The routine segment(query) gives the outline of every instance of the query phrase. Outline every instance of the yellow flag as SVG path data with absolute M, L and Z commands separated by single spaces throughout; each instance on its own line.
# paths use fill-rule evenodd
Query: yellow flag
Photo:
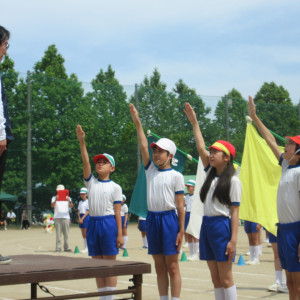
M 276 223 L 278 223 L 277 208 L 277 191 L 281 175 L 281 167 L 279 166 L 278 161 L 265 141 L 257 132 L 255 128 L 252 124 L 248 124 L 247 126 L 244 150 L 242 160 L 240 174 L 239 178 L 240 178 L 242 185 L 242 201 L 241 201 L 239 219 L 255 222 L 260 224 L 274 235 L 277 235 Z

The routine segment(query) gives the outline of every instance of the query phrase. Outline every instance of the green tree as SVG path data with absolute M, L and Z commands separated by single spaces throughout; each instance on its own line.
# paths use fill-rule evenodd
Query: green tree
M 292 106 L 293 105 L 289 95 L 289 92 L 282 86 L 277 86 L 274 82 L 270 82 L 270 83 L 265 82 L 260 89 L 256 94 L 253 100 L 257 103 L 264 102 L 262 103 L 279 104 L 288 105 Z
M 281 86 L 278 86 L 273 82 L 270 83 L 264 83 L 263 85 L 257 93 L 254 98 L 258 115 L 267 127 L 274 132 L 283 137 L 286 135 L 295 135 L 299 134 L 300 124 L 298 113 L 298 106 L 292 104 L 288 91 Z M 279 144 L 283 144 L 280 140 Z

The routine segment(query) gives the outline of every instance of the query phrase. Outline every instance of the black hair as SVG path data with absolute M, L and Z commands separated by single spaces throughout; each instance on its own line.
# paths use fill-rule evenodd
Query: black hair
M 10 32 L 2 26 L 0 24 L 0 45 L 4 42 L 10 38 Z
M 298 150 L 299 152 L 295 155 L 300 155 L 300 145 L 298 144 L 296 144 L 295 154 Z M 300 165 L 300 158 L 299 158 L 297 163 L 296 164 L 296 165 Z
M 213 194 L 213 199 L 216 197 L 220 203 L 230 207 L 232 204 L 230 197 L 231 178 L 235 174 L 235 170 L 233 164 L 233 158 L 231 154 L 230 156 L 230 160 L 228 163 L 226 168 L 222 174 L 221 174 L 216 187 Z M 200 198 L 203 203 L 204 203 L 212 182 L 215 177 L 217 176 L 217 172 L 216 168 L 212 167 L 201 189 L 200 194 Z M 228 155 L 224 153 L 223 153 L 223 155 Z

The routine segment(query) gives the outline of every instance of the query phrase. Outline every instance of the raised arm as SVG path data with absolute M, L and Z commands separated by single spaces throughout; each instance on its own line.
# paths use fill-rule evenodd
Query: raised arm
M 282 153 L 276 142 L 275 138 L 274 137 L 267 128 L 258 117 L 256 114 L 256 110 L 254 102 L 251 96 L 249 96 L 248 107 L 248 113 L 250 117 L 251 117 L 258 129 L 260 133 L 267 143 L 278 160 L 280 159 Z
M 184 111 L 188 119 L 191 123 L 193 127 L 193 131 L 197 149 L 200 157 L 202 161 L 204 168 L 208 166 L 209 162 L 209 157 L 207 152 L 205 148 L 205 142 L 202 135 L 197 119 L 196 115 L 193 109 L 189 103 L 187 103 L 186 102 Z
M 77 137 L 80 143 L 80 147 L 83 164 L 83 174 L 85 179 L 88 179 L 91 173 L 91 168 L 85 142 L 85 133 L 82 129 L 81 125 L 77 125 L 76 130 Z
M 150 160 L 150 158 L 148 148 L 148 142 L 146 136 L 145 136 L 143 128 L 139 118 L 138 112 L 133 104 L 130 104 L 129 107 L 132 120 L 134 123 L 136 127 L 137 135 L 140 146 L 141 153 L 144 166 L 146 167 L 148 164 Z

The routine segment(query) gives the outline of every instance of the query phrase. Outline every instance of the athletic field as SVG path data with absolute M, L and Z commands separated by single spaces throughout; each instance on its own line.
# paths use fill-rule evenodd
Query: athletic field
M 233 266 L 234 279 L 237 286 L 238 299 L 288 299 L 288 294 L 281 294 L 272 292 L 268 292 L 266 288 L 273 283 L 275 278 L 272 249 L 267 247 L 266 243 L 263 244 L 263 254 L 260 265 L 254 266 L 239 266 L 236 264 L 241 253 L 245 261 L 249 258 L 244 254 L 249 250 L 247 237 L 240 225 L 236 262 Z M 55 253 L 55 232 L 51 233 L 46 233 L 42 227 L 34 227 L 30 230 L 19 230 L 12 224 L 7 231 L 0 230 L 0 251 L 1 255 L 42 254 L 75 257 L 88 257 L 88 254 L 63 253 Z M 198 261 L 196 262 L 180 262 L 180 267 L 182 278 L 182 286 L 181 299 L 191 300 L 206 299 L 214 299 L 213 288 L 206 262 Z M 124 251 L 120 251 L 117 259 L 139 261 L 151 263 L 152 267 L 152 273 L 143 276 L 143 299 L 150 300 L 159 298 L 156 282 L 156 277 L 152 257 L 147 254 L 147 250 L 141 250 L 142 242 L 141 235 L 137 228 L 137 224 L 129 224 L 128 230 L 129 240 L 127 249 L 129 257 L 122 257 Z M 47 287 L 51 293 L 57 296 L 67 294 L 90 292 L 97 292 L 95 280 L 91 279 L 85 279 L 83 280 L 77 280 L 61 282 L 52 282 L 40 283 Z M 30 285 L 15 285 L 13 286 L 0 286 L 0 300 L 6 300 L 26 298 L 30 298 Z M 72 251 L 77 245 L 81 250 L 83 245 L 80 229 L 74 225 L 70 227 L 69 241 Z M 132 283 L 128 281 L 131 277 L 123 276 L 118 278 L 118 288 L 126 288 Z M 38 297 L 50 295 L 38 290 Z M 183 248 L 188 257 L 188 248 Z M 115 296 L 115 299 L 119 299 L 123 296 Z M 99 299 L 97 298 L 84 298 L 87 299 Z

